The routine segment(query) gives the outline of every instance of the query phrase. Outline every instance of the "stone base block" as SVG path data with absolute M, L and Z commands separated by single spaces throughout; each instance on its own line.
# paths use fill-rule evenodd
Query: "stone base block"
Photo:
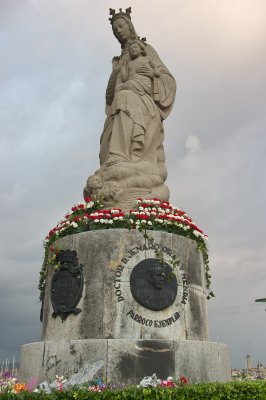
M 190 383 L 218 381 L 229 381 L 231 376 L 229 347 L 223 344 L 203 341 L 153 340 L 103 339 L 84 339 L 82 340 L 57 340 L 38 342 L 23 345 L 21 350 L 20 379 L 24 382 L 37 375 L 42 381 L 46 380 L 50 382 L 55 380 L 55 375 L 63 375 L 71 382 L 85 382 L 98 377 L 123 385 L 138 384 L 143 377 L 156 373 L 158 378 L 165 379 L 169 376 L 176 378 L 183 376 L 189 377 Z
M 76 250 L 78 261 L 83 267 L 84 283 L 83 292 L 79 303 L 75 306 L 82 310 L 78 315 L 70 314 L 63 323 L 60 317 L 52 318 L 54 310 L 51 299 L 53 290 L 52 281 L 55 273 L 54 266 L 49 266 L 43 305 L 43 328 L 42 337 L 43 341 L 60 340 L 112 339 L 138 339 L 181 340 L 208 341 L 207 294 L 205 283 L 205 275 L 202 257 L 195 241 L 181 236 L 161 231 L 149 231 L 148 236 L 152 242 L 147 241 L 139 230 L 116 229 L 96 230 L 67 236 L 57 241 L 55 247 L 61 250 Z M 172 280 L 167 278 L 160 288 L 151 279 L 148 263 L 155 264 L 157 260 L 156 250 L 163 254 L 165 262 L 169 264 L 177 283 L 177 291 L 175 295 L 169 284 Z M 66 291 L 64 287 L 56 289 L 68 298 L 70 290 Z M 136 268 L 142 263 L 141 269 L 136 274 Z M 132 290 L 132 278 L 134 282 L 134 294 Z

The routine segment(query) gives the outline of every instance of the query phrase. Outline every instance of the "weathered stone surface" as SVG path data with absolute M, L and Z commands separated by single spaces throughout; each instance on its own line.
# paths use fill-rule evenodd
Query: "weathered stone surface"
M 71 341 L 63 340 L 58 340 L 39 342 L 23 345 L 21 350 L 20 377 L 23 381 L 27 381 L 31 376 L 37 376 L 41 380 L 47 380 L 51 383 L 55 378 L 56 374 L 63 375 L 69 377 L 77 373 L 89 363 L 94 366 L 96 362 L 98 368 L 95 372 L 96 375 L 91 377 L 92 379 L 98 376 L 105 377 L 106 368 L 107 346 L 107 341 L 105 340 L 89 339 L 91 340 L 75 340 Z
M 138 384 L 144 376 L 149 376 L 155 373 L 160 379 L 165 379 L 169 376 L 175 376 L 175 360 L 174 345 L 173 341 L 159 340 L 138 340 L 134 341 L 130 340 L 123 340 L 119 342 L 116 340 L 110 340 L 108 344 L 109 357 L 107 369 L 107 375 L 111 377 L 116 382 L 121 381 L 128 385 L 133 383 Z
M 192 240 L 169 233 L 158 231 L 148 231 L 148 236 L 153 239 L 152 243 L 144 238 L 143 234 L 137 230 L 115 229 L 92 231 L 69 236 L 59 240 L 58 245 L 61 250 L 71 249 L 76 251 L 79 262 L 83 265 L 84 283 L 84 288 L 80 303 L 76 306 L 83 310 L 79 315 L 70 315 L 63 323 L 58 319 L 52 318 L 52 311 L 50 295 L 51 280 L 54 272 L 51 267 L 48 274 L 44 304 L 43 333 L 43 340 L 68 339 L 99 339 L 103 338 L 140 339 L 172 339 L 208 340 L 208 330 L 205 283 L 201 254 Z M 177 266 L 172 269 L 177 283 L 177 294 L 171 305 L 161 310 L 151 310 L 143 305 L 133 297 L 130 286 L 130 276 L 136 265 L 146 259 L 156 259 L 155 248 L 163 254 L 165 262 L 173 267 L 173 262 L 177 261 Z M 162 292 L 159 288 L 152 289 L 158 292 L 158 299 Z
M 55 374 L 63 375 L 74 382 L 78 372 L 84 380 L 85 373 L 92 379 L 98 377 L 106 379 L 114 383 L 133 384 L 138 384 L 144 376 L 156 374 L 158 378 L 164 379 L 170 376 L 176 377 L 185 376 L 192 382 L 226 381 L 230 380 L 230 359 L 228 347 L 224 344 L 201 341 L 154 340 L 112 339 L 84 339 L 86 340 L 54 341 L 39 342 L 22 346 L 21 356 L 20 377 L 24 382 L 37 375 L 42 380 L 54 381 Z
M 181 375 L 189 377 L 191 382 L 196 383 L 202 382 L 227 381 L 231 380 L 230 352 L 228 346 L 220 343 L 195 341 L 186 341 L 184 342 L 174 341 L 175 355 L 176 376 L 181 376 Z

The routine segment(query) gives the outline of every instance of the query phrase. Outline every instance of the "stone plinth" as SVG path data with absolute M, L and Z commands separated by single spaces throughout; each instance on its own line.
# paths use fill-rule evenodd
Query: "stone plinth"
M 133 384 L 138 384 L 143 377 L 156 373 L 157 377 L 166 378 L 170 376 L 178 377 L 183 376 L 189 377 L 191 383 L 214 381 L 225 381 L 230 380 L 230 359 L 228 347 L 224 344 L 200 341 L 156 340 L 102 339 L 85 339 L 83 340 L 64 340 L 37 342 L 22 346 L 21 361 L 21 378 L 25 381 L 31 376 L 37 376 L 44 380 L 54 381 L 56 374 L 63 375 L 71 379 L 80 371 L 86 370 L 91 374 L 89 378 L 101 377 L 106 378 L 114 383 Z
M 21 378 L 25 380 L 37 375 L 45 379 L 53 380 L 56 373 L 68 377 L 90 366 L 92 373 L 91 379 L 96 376 L 125 384 L 138 383 L 142 377 L 156 372 L 158 377 L 165 378 L 170 375 L 177 377 L 185 375 L 193 382 L 216 381 L 225 381 L 230 379 L 229 349 L 225 345 L 208 342 L 208 329 L 205 278 L 202 256 L 195 242 L 184 237 L 160 231 L 148 231 L 148 239 L 138 230 L 110 229 L 75 234 L 59 240 L 56 245 L 61 250 L 76 250 L 78 261 L 83 267 L 84 283 L 82 296 L 77 307 L 82 310 L 78 315 L 70 314 L 63 322 L 59 316 L 52 318 L 53 309 L 51 298 L 51 283 L 54 273 L 54 268 L 50 266 L 47 277 L 43 309 L 43 324 L 42 341 L 22 346 L 21 363 Z M 158 251 L 173 271 L 169 279 L 175 279 L 177 290 L 169 306 L 160 308 L 161 304 L 159 300 L 159 310 L 149 306 L 142 305 L 131 290 L 132 272 L 139 263 L 144 261 L 143 268 L 147 268 L 145 260 L 158 260 Z M 150 297 L 155 305 L 158 299 L 170 296 L 171 281 L 164 281 L 164 287 L 154 286 L 148 275 L 147 281 L 142 270 L 140 280 L 135 280 L 135 285 L 140 285 L 140 297 Z
M 78 306 L 83 311 L 78 315 L 70 315 L 63 323 L 59 317 L 55 319 L 51 317 L 53 310 L 50 297 L 51 279 L 54 273 L 53 266 L 49 269 L 44 302 L 44 315 L 42 340 L 93 339 L 111 338 L 120 339 L 137 339 L 208 340 L 208 327 L 204 273 L 201 254 L 198 250 L 195 242 L 184 237 L 164 232 L 148 231 L 148 235 L 153 241 L 152 245 L 138 230 L 129 231 L 125 229 L 112 229 L 87 232 L 69 236 L 59 240 L 57 244 L 58 248 L 76 250 L 79 262 L 83 265 L 84 281 L 84 289 L 82 298 Z M 159 249 L 164 256 L 165 261 L 172 265 L 175 261 L 178 265 L 172 269 L 176 277 L 178 286 L 176 299 L 172 305 L 161 311 L 153 311 L 141 305 L 133 298 L 130 287 L 130 275 L 134 267 L 141 261 L 148 258 L 156 258 L 155 249 Z

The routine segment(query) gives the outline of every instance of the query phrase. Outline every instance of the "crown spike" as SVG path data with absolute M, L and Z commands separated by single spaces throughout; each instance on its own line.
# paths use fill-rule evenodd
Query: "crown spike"
M 120 17 L 125 17 L 130 20 L 131 20 L 130 13 L 131 15 L 131 7 L 127 7 L 124 13 L 122 10 L 122 8 L 119 8 L 119 12 L 117 14 L 115 10 L 115 9 L 110 8 L 109 11 L 110 16 L 111 14 L 111 18 L 109 18 L 111 24 L 113 24 L 114 20 Z

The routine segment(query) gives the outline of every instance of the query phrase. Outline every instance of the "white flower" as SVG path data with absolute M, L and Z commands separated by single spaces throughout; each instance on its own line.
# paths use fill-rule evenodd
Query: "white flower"
M 148 225 L 152 225 L 152 222 L 150 221 L 147 222 Z
M 79 227 L 77 226 L 79 225 L 75 222 L 72 222 L 71 225 L 72 226 L 75 228 Z
M 141 210 L 141 211 L 145 209 L 141 206 L 139 206 L 139 210 Z
M 108 224 L 113 224 L 113 220 L 110 220 L 106 222 L 110 223 Z
M 146 220 L 141 220 L 142 225 L 143 224 L 146 224 Z
M 123 221 L 123 216 L 119 216 L 118 219 L 122 221 Z
M 99 222 L 99 219 L 95 219 L 94 222 L 97 223 Z

